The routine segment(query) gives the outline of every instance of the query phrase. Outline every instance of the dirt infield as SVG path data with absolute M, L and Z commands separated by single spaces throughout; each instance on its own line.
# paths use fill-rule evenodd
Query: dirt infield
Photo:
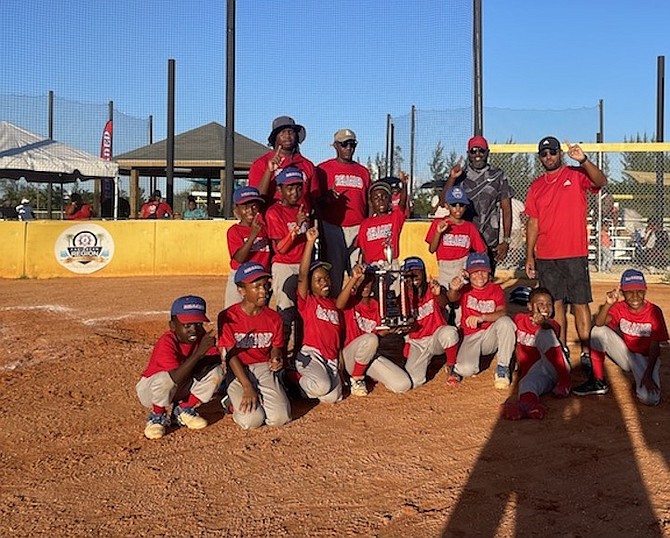
M 0 536 L 166 536 L 297 537 L 377 536 L 381 537 L 508 536 L 670 536 L 670 372 L 667 347 L 663 352 L 662 380 L 664 401 L 655 409 L 636 404 L 626 378 L 610 362 L 606 368 L 613 389 L 605 396 L 558 400 L 547 397 L 548 416 L 542 421 L 507 422 L 498 419 L 498 408 L 509 394 L 494 390 L 490 369 L 450 390 L 442 370 L 422 388 L 397 396 L 377 385 L 367 398 L 348 398 L 334 406 L 293 401 L 294 421 L 285 427 L 246 432 L 239 429 L 214 401 L 201 409 L 212 425 L 201 431 L 174 430 L 161 441 L 147 441 L 142 435 L 146 411 L 137 403 L 134 386 L 158 335 L 166 328 L 170 302 L 180 294 L 197 293 L 207 298 L 211 320 L 222 304 L 225 282 L 218 277 L 46 280 L 0 280 L 0 384 L 3 402 L 0 408 Z M 652 285 L 648 297 L 670 313 L 666 286 Z M 596 304 L 611 285 L 594 284 Z M 573 363 L 579 354 L 573 345 Z M 577 370 L 572 380 L 582 380 Z

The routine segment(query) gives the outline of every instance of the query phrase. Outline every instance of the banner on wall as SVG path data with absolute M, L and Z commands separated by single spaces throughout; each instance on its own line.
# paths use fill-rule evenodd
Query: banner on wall
M 113 154 L 113 120 L 108 120 L 105 125 L 102 136 L 100 154 L 101 158 L 106 161 L 111 161 Z M 101 179 L 101 197 L 103 202 L 114 199 L 114 179 L 106 178 Z
M 55 257 L 60 264 L 71 272 L 81 274 L 91 274 L 103 268 L 112 260 L 114 253 L 114 242 L 112 236 L 106 229 L 99 225 L 91 223 L 85 223 L 72 226 L 63 231 L 57 239 L 55 245 Z

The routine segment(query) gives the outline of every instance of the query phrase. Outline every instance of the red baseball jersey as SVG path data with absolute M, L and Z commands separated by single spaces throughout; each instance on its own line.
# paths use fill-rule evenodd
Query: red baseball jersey
M 446 261 L 457 260 L 467 256 L 472 251 L 481 253 L 486 252 L 487 248 L 478 230 L 474 224 L 468 221 L 464 221 L 458 225 L 449 221 L 449 227 L 442 236 L 435 254 L 437 259 Z M 437 226 L 441 219 L 435 219 L 431 224 L 425 238 L 426 243 L 430 244 L 434 235 L 437 231 Z
M 436 298 L 428 287 L 426 293 L 420 297 L 417 295 L 411 299 L 412 303 L 411 307 L 416 313 L 416 322 L 408 334 L 411 339 L 417 339 L 432 335 L 438 328 L 447 324 L 444 318 L 442 310 Z
M 201 338 L 197 341 L 193 343 L 183 343 L 179 341 L 174 331 L 168 330 L 159 338 L 154 347 L 147 366 L 140 376 L 145 377 L 149 377 L 160 372 L 168 372 L 177 368 L 187 359 L 192 355 L 199 345 Z M 219 355 L 218 349 L 213 346 L 205 355 Z
M 499 285 L 489 281 L 483 288 L 477 289 L 468 284 L 461 290 L 460 308 L 462 312 L 461 323 L 462 330 L 464 335 L 472 334 L 488 328 L 493 322 L 484 322 L 480 324 L 475 328 L 467 327 L 465 320 L 470 316 L 478 316 L 495 312 L 501 306 L 505 306 L 506 302 L 503 288 Z
M 296 220 L 299 210 L 299 206 L 289 206 L 282 203 L 275 203 L 267 211 L 265 217 L 268 235 L 269 239 L 279 242 L 292 230 L 296 228 Z M 290 264 L 300 263 L 306 242 L 307 221 L 301 228 L 300 232 L 295 239 L 290 249 L 284 254 L 275 251 L 272 260 L 274 262 Z
M 381 318 L 379 312 L 379 304 L 376 300 L 371 298 L 369 304 L 363 303 L 361 299 L 357 297 L 351 299 L 344 311 L 345 333 L 345 346 L 352 342 L 356 338 L 363 334 L 374 333 L 376 329 L 381 323 Z
M 277 187 L 275 178 L 282 169 L 289 167 L 295 167 L 299 169 L 303 172 L 303 192 L 301 202 L 305 207 L 305 211 L 309 212 L 313 205 L 312 201 L 318 199 L 320 192 L 319 186 L 315 174 L 315 167 L 313 163 L 299 153 L 295 153 L 289 157 L 284 158 L 281 164 L 281 167 L 276 170 L 269 184 L 267 194 L 265 197 L 269 202 L 269 204 L 281 200 L 281 193 Z M 275 155 L 274 149 L 255 160 L 250 167 L 248 176 L 249 182 L 249 186 L 258 187 L 269 162 Z
M 233 255 L 246 243 L 250 236 L 251 231 L 251 227 L 236 223 L 227 230 L 227 243 L 231 261 L 231 268 L 235 270 L 242 264 L 233 259 Z M 270 268 L 270 259 L 271 253 L 270 248 L 270 244 L 265 224 L 254 240 L 251 249 L 249 258 L 244 261 L 254 261 L 262 264 L 267 272 Z
M 399 258 L 399 240 L 403 225 L 404 225 L 405 217 L 401 211 L 397 209 L 393 209 L 389 214 L 371 216 L 363 220 L 356 241 L 362 252 L 365 263 L 372 263 L 385 260 L 384 251 L 384 245 L 389 240 L 393 250 L 393 259 Z
M 528 371 L 540 358 L 540 353 L 535 344 L 535 339 L 537 332 L 542 328 L 532 323 L 530 312 L 522 312 L 516 314 L 513 319 L 516 326 L 516 355 L 519 366 L 519 378 L 524 377 Z M 553 331 L 558 335 L 560 334 L 560 329 L 558 324 L 554 319 L 550 319 L 549 322 Z M 560 343 L 557 342 L 556 347 L 560 347 Z
M 320 298 L 308 293 L 304 300 L 298 293 L 298 311 L 303 320 L 304 330 L 303 344 L 317 349 L 325 359 L 334 360 L 338 358 L 341 347 L 343 326 L 341 313 L 335 306 L 335 300 L 331 298 Z
M 339 198 L 328 198 L 328 202 L 322 205 L 321 210 L 322 219 L 330 223 L 344 227 L 359 225 L 367 215 L 367 192 L 371 181 L 368 169 L 356 162 L 348 163 L 343 163 L 334 158 L 317 165 L 317 175 L 323 193 L 333 189 L 339 194 Z
M 536 246 L 536 258 L 541 259 L 557 259 L 588 256 L 587 215 L 587 193 L 598 191 L 582 168 L 566 166 L 554 174 L 544 174 L 533 181 L 527 195 L 524 212 L 529 216 L 538 220 L 538 234 Z
M 219 346 L 228 349 L 235 347 L 237 351 L 237 355 L 242 363 L 247 365 L 269 361 L 271 357 L 271 348 L 283 348 L 283 327 L 280 315 L 268 307 L 264 307 L 258 315 L 250 316 L 242 309 L 241 302 L 231 306 L 222 313 L 222 319 L 220 320 L 221 332 L 219 336 Z
M 630 351 L 648 356 L 651 341 L 664 342 L 668 340 L 668 333 L 662 310 L 656 305 L 647 301 L 639 312 L 632 311 L 625 301 L 620 301 L 612 306 L 608 313 L 611 319 L 608 326 L 621 335 L 625 344 Z

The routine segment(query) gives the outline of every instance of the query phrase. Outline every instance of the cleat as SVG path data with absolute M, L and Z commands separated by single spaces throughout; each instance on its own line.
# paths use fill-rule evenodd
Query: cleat
M 365 380 L 364 378 L 360 379 L 353 379 L 352 377 L 350 385 L 350 392 L 352 396 L 356 396 L 360 397 L 367 396 L 368 392 Z
M 519 420 L 525 417 L 523 409 L 519 401 L 515 402 L 508 402 L 503 404 L 501 412 L 502 417 L 507 420 Z
M 207 421 L 198 414 L 193 407 L 188 407 L 176 406 L 173 411 L 175 417 L 179 425 L 187 427 L 189 429 L 199 430 L 204 428 L 208 425 Z
M 166 427 L 170 425 L 170 420 L 166 413 L 160 413 L 151 412 L 148 417 L 144 432 L 145 437 L 152 440 L 162 438 L 166 432 Z
M 604 379 L 589 379 L 588 381 L 572 389 L 573 393 L 578 396 L 597 395 L 602 395 L 606 394 L 609 390 L 609 386 Z
M 509 368 L 507 366 L 497 365 L 496 372 L 494 378 L 494 385 L 496 389 L 501 390 L 507 389 L 511 385 Z
M 454 372 L 452 372 L 448 377 L 447 382 L 446 382 L 448 386 L 454 387 L 458 386 L 462 382 L 463 378 L 464 377 Z

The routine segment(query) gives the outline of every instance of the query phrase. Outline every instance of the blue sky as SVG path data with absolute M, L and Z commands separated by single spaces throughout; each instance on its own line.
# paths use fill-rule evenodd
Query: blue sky
M 423 111 L 469 106 L 471 97 L 470 21 L 460 16 L 471 12 L 471 1 L 421 0 L 341 0 L 333 3 L 319 0 L 237 1 L 237 84 L 236 131 L 265 143 L 273 117 L 288 114 L 308 128 L 303 153 L 317 163 L 332 156 L 332 132 L 345 126 L 359 133 L 359 158 L 383 151 L 387 112 L 397 117 L 408 114 L 412 105 Z M 166 137 L 167 60 L 175 58 L 177 78 L 177 134 L 211 121 L 225 122 L 225 0 L 124 0 L 34 1 L 3 0 L 0 4 L 2 67 L 0 94 L 44 95 L 50 90 L 67 99 L 99 104 L 114 100 L 116 110 L 136 117 L 154 116 L 154 140 Z M 593 135 L 552 119 L 552 115 L 528 113 L 512 135 L 517 142 L 536 142 L 539 133 L 593 140 L 597 127 L 594 110 L 599 98 L 605 99 L 605 141 L 621 141 L 625 135 L 656 131 L 656 56 L 670 54 L 667 26 L 670 19 L 670 2 L 655 0 L 568 0 L 548 5 L 529 0 L 483 0 L 484 70 L 484 104 L 489 114 L 484 119 L 485 136 L 502 142 L 510 123 L 499 109 L 550 110 L 582 109 L 593 124 Z M 459 128 L 470 131 L 470 119 L 467 110 Z

